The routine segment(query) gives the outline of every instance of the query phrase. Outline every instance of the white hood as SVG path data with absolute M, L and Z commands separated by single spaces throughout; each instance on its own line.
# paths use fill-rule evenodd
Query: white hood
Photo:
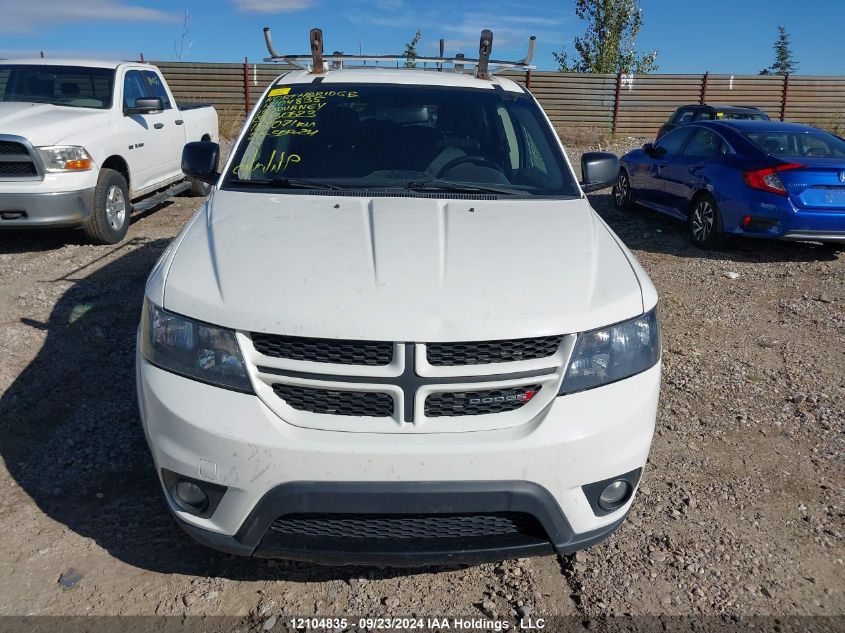
M 86 108 L 57 106 L 49 104 L 16 102 L 0 102 L 0 134 L 10 134 L 24 137 L 36 146 L 58 145 L 63 139 L 109 124 L 110 111 Z
M 426 342 L 514 338 L 578 332 L 630 318 L 643 312 L 642 292 L 629 260 L 584 199 L 553 201 L 502 200 L 492 201 L 376 197 L 372 198 L 311 195 L 285 195 L 218 191 L 185 233 L 173 259 L 165 282 L 164 307 L 174 312 L 238 330 L 318 337 Z

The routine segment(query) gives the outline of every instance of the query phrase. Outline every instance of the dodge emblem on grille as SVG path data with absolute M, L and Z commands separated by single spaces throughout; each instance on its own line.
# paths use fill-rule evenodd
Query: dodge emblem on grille
M 841 171 L 840 173 L 839 171 L 838 177 L 840 182 L 845 183 L 845 171 Z
M 472 398 L 468 401 L 470 405 L 489 404 L 507 402 L 512 402 L 516 401 L 521 402 L 527 402 L 531 400 L 537 392 L 533 390 L 528 390 L 526 391 L 499 396 L 478 398 Z

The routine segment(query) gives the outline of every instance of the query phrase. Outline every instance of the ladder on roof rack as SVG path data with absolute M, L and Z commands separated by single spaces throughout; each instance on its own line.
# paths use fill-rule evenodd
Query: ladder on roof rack
M 309 62 L 311 66 L 310 72 L 317 74 L 325 73 L 328 65 L 334 68 L 340 68 L 344 62 L 407 63 L 434 63 L 440 71 L 444 64 L 452 65 L 456 71 L 461 71 L 466 66 L 475 67 L 477 78 L 489 79 L 495 70 L 508 69 L 527 71 L 536 68 L 531 65 L 536 45 L 536 36 L 529 37 L 528 53 L 521 61 L 511 61 L 491 59 L 493 33 L 488 28 L 481 32 L 478 59 L 466 58 L 459 54 L 454 57 L 443 56 L 443 40 L 441 40 L 440 55 L 436 57 L 397 55 L 349 55 L 337 52 L 324 56 L 322 30 L 315 28 L 309 31 L 309 40 L 311 51 L 309 55 L 288 54 L 283 56 L 274 47 L 269 26 L 264 28 L 264 38 L 270 56 L 263 60 L 267 62 L 285 62 L 305 71 Z

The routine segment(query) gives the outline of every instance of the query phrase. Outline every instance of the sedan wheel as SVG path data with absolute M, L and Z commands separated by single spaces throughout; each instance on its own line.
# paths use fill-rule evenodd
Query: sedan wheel
M 626 210 L 630 209 L 632 205 L 631 200 L 631 194 L 630 183 L 627 174 L 624 170 L 621 170 L 616 184 L 613 190 L 614 202 L 617 208 L 621 210 Z
M 695 202 L 689 217 L 689 232 L 692 243 L 697 246 L 704 248 L 714 248 L 720 245 L 722 237 L 720 215 L 714 199 L 708 195 L 702 195 Z

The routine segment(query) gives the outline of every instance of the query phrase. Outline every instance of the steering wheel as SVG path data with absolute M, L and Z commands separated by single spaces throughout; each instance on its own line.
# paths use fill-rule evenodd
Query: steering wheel
M 491 161 L 484 157 L 479 155 L 468 155 L 455 158 L 449 161 L 436 172 L 435 177 L 439 178 L 443 174 L 459 165 L 466 163 L 470 163 L 490 168 L 495 170 L 501 172 L 501 168 Z

